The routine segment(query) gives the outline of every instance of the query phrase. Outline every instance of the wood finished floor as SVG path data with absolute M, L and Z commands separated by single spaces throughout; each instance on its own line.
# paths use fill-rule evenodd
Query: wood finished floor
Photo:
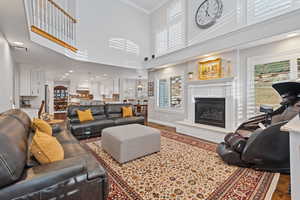
M 290 176 L 288 175 L 281 175 L 277 186 L 276 190 L 273 195 L 272 200 L 291 200 L 291 196 L 288 194 L 288 190 L 290 182 Z M 160 129 L 166 130 L 172 132 L 176 132 L 176 129 L 171 127 L 160 125 L 152 123 L 148 123 L 149 126 Z

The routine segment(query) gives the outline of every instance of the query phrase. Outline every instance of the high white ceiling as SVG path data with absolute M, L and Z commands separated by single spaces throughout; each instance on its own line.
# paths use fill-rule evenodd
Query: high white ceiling
M 155 10 L 160 7 L 168 1 L 169 0 L 121 0 L 121 1 L 139 9 L 149 14 Z

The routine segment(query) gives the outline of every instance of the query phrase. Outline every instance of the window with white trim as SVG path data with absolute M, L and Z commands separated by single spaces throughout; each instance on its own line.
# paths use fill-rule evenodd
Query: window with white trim
M 167 19 L 166 20 L 165 24 L 161 24 L 155 31 L 155 52 L 157 56 L 161 55 L 183 48 L 185 41 L 185 29 L 184 18 L 185 20 L 184 11 L 184 0 L 173 0 L 168 5 L 166 9 L 163 13 L 166 16 L 162 16 Z
M 122 38 L 110 38 L 109 41 L 109 47 L 115 49 L 126 52 L 130 54 L 133 54 L 138 56 L 140 53 L 140 49 L 139 45 L 135 43 L 132 41 Z
M 272 87 L 273 84 L 277 82 L 288 81 L 300 79 L 300 58 L 296 55 L 287 55 L 277 56 L 278 55 L 266 59 L 262 58 L 251 58 L 251 62 L 248 75 L 247 100 L 247 118 L 250 118 L 259 114 L 261 114 L 259 110 L 261 105 L 266 105 L 271 106 L 276 110 L 280 105 L 282 98 L 278 94 Z
M 167 79 L 162 79 L 158 81 L 158 107 L 161 108 L 168 108 L 169 106 L 169 85 Z
M 286 13 L 296 9 L 300 7 L 299 0 L 247 0 L 247 16 L 248 24 L 256 23 L 257 22 L 273 17 Z
M 183 105 L 183 81 L 182 76 L 173 76 L 175 77 L 171 77 L 168 79 L 162 79 L 158 80 L 158 84 L 157 89 L 158 93 L 157 100 L 157 105 L 159 108 L 168 109 L 182 109 Z

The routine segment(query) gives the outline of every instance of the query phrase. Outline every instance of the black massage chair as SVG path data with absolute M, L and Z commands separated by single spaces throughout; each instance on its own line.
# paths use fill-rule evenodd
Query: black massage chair
M 300 83 L 296 82 L 282 82 L 280 83 L 273 84 L 273 88 L 280 94 L 283 100 L 281 104 L 281 107 L 274 111 L 272 107 L 265 106 L 261 106 L 260 111 L 265 113 L 265 114 L 254 117 L 239 126 L 236 132 L 227 134 L 224 142 L 218 145 L 217 152 L 220 156 L 227 164 L 236 166 L 253 168 L 253 169 L 265 171 L 283 173 L 290 173 L 289 133 L 283 129 L 282 126 L 283 126 L 300 113 Z

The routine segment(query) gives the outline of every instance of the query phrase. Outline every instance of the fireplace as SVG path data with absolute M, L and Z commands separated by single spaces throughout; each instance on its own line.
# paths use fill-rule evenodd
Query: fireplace
M 195 98 L 195 123 L 203 124 L 208 125 L 224 128 L 225 128 L 225 112 L 226 108 L 225 103 L 225 98 Z

